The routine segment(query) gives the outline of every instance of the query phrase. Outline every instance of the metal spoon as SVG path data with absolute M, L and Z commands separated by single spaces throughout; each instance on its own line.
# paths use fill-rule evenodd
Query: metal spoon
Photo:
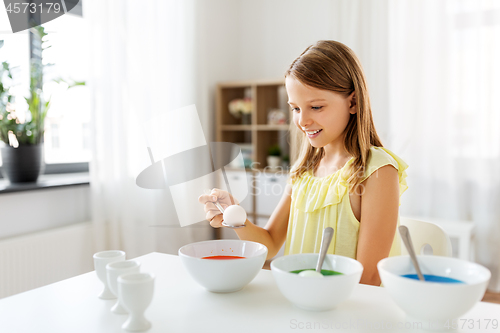
M 214 201 L 216 202 L 213 202 L 215 206 L 219 209 L 219 211 L 223 214 L 225 210 L 224 209 L 220 204 L 218 201 Z
M 414 250 L 412 242 L 409 231 L 407 227 L 403 225 L 399 226 L 399 231 L 406 248 L 409 254 L 416 271 L 419 279 L 421 281 L 425 281 L 424 277 L 421 272 Z
M 324 229 L 322 237 L 322 242 L 320 248 L 320 252 L 316 268 L 316 272 L 320 273 L 321 275 L 321 269 L 328 249 L 332 240 L 334 232 L 333 228 L 329 227 L 328 227 Z
M 240 226 L 233 226 L 229 225 L 224 222 L 220 223 L 225 227 L 234 229 L 239 228 L 246 227 L 246 225 L 244 224 Z M 215 200 L 214 204 L 219 210 L 223 215 L 224 213 L 224 209 L 217 200 L 216 202 Z M 211 190 L 205 190 L 205 194 L 210 195 Z

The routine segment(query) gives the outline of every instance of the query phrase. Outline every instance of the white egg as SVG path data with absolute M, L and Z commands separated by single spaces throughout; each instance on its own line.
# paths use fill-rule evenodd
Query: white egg
M 300 272 L 298 275 L 302 277 L 324 277 L 321 273 L 317 272 L 314 270 L 307 270 Z
M 226 224 L 233 226 L 240 226 L 246 223 L 247 215 L 246 211 L 240 206 L 238 205 L 231 205 L 225 209 L 223 216 L 223 219 Z

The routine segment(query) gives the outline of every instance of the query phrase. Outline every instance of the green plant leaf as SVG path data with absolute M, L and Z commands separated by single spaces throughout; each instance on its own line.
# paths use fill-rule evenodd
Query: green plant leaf
M 279 145 L 276 144 L 271 146 L 268 149 L 268 155 L 271 156 L 281 156 L 281 149 Z
M 51 99 L 45 100 L 42 93 L 44 68 L 55 64 L 43 64 L 43 52 L 52 46 L 47 44 L 47 34 L 44 27 L 40 25 L 30 28 L 30 31 L 41 40 L 41 45 L 42 57 L 39 59 L 32 59 L 30 65 L 30 84 L 29 95 L 25 99 L 28 105 L 28 112 L 30 116 L 24 124 L 17 124 L 15 119 L 8 119 L 8 113 L 6 109 L 6 105 L 13 100 L 13 96 L 9 94 L 9 81 L 5 82 L 5 76 L 12 78 L 11 68 L 7 62 L 2 62 L 0 69 L 0 139 L 8 144 L 8 134 L 10 130 L 14 132 L 20 144 L 37 144 L 43 141 L 45 119 L 51 106 Z M 67 82 L 62 79 L 57 79 L 56 82 L 64 82 L 68 84 L 68 88 L 86 85 L 85 81 L 73 81 Z M 0 48 L 3 44 L 3 40 L 0 40 Z

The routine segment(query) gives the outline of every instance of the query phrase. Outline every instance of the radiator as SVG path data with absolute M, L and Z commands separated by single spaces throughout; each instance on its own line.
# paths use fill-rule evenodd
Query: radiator
M 5 297 L 72 277 L 93 270 L 93 248 L 92 227 L 91 223 L 87 222 L 13 238 L 0 240 L 0 298 Z

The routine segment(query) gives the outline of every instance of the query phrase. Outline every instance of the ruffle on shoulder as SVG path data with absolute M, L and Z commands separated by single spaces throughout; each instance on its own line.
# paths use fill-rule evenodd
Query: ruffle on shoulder
M 380 168 L 387 165 L 391 165 L 395 167 L 398 171 L 399 185 L 400 193 L 400 197 L 408 188 L 406 179 L 407 177 L 406 169 L 409 167 L 404 161 L 391 151 L 389 149 L 382 147 L 373 147 L 370 149 L 371 153 L 367 163 L 367 169 L 364 176 L 363 181 L 367 179 L 371 174 Z
M 349 160 L 344 167 L 333 174 L 319 178 L 313 176 L 312 171 L 308 171 L 302 174 L 301 177 L 293 182 L 292 193 L 292 200 L 296 209 L 305 212 L 311 212 L 340 202 L 348 191 L 347 175 L 343 172 L 353 160 Z M 374 172 L 378 169 L 386 165 L 393 165 L 398 171 L 400 191 L 400 197 L 408 188 L 406 180 L 407 175 L 405 170 L 409 167 L 406 163 L 396 155 L 386 148 L 380 147 L 372 147 L 370 156 L 367 162 L 367 166 L 363 180 L 365 180 Z
M 311 171 L 308 171 L 302 174 L 300 178 L 295 181 L 292 191 L 292 200 L 294 203 L 295 208 L 305 212 L 311 212 L 340 202 L 347 191 L 348 187 L 346 180 L 341 175 L 341 169 L 335 173 L 326 177 L 318 178 L 313 176 Z

